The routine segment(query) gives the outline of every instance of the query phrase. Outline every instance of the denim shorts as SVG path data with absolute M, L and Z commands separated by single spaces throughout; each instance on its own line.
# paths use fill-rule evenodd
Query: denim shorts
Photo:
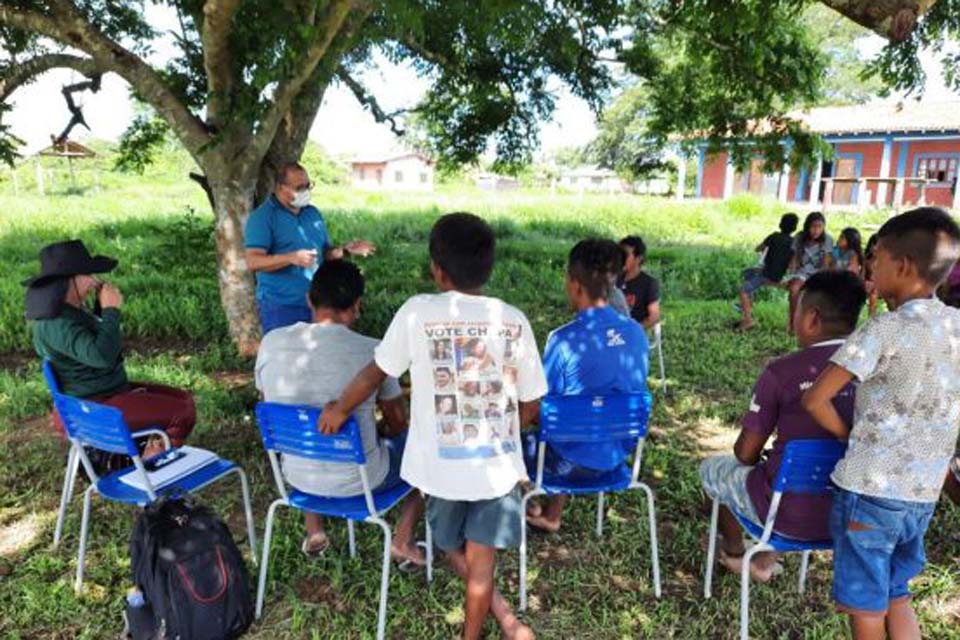
M 258 310 L 263 336 L 274 329 L 293 325 L 299 322 L 310 322 L 312 318 L 312 312 L 305 302 L 301 305 L 278 304 L 264 300 L 258 300 Z
M 920 573 L 925 565 L 924 536 L 937 503 L 921 503 L 873 497 L 836 489 L 830 519 L 830 529 L 834 544 L 833 567 L 834 572 L 832 595 L 839 609 L 848 613 L 884 615 L 892 602 L 911 597 L 908 582 Z
M 760 527 L 764 524 L 760 519 L 747 489 L 747 477 L 754 467 L 741 464 L 735 456 L 727 455 L 707 458 L 700 465 L 700 475 L 704 492 L 712 499 L 717 500 L 722 504 Z
M 740 290 L 748 295 L 751 295 L 764 286 L 776 284 L 773 281 L 763 275 L 762 269 L 754 267 L 743 270 L 743 283 Z
M 521 531 L 521 498 L 519 484 L 506 495 L 491 499 L 475 501 L 450 500 L 429 496 L 427 502 L 427 517 L 431 528 L 435 546 L 444 551 L 460 551 L 468 541 L 500 549 L 519 547 Z

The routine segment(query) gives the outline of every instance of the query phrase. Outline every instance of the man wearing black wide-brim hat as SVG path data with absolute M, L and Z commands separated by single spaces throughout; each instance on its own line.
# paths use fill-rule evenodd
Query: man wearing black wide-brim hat
M 81 240 L 69 240 L 45 246 L 40 253 L 41 273 L 22 282 L 26 288 L 26 318 L 32 321 L 34 345 L 39 356 L 49 359 L 63 393 L 119 408 L 132 431 L 148 428 L 160 428 L 167 432 L 173 445 L 179 446 L 191 431 L 196 421 L 195 405 L 191 393 L 162 385 L 128 381 L 123 359 L 121 339 L 121 311 L 124 298 L 116 286 L 101 281 L 95 276 L 112 271 L 117 265 L 117 260 L 104 256 L 92 256 Z M 159 442 L 148 445 L 145 456 L 158 453 L 162 446 Z M 57 429 L 63 433 L 63 424 L 54 410 L 52 414 Z M 94 310 L 88 309 L 86 302 L 91 296 L 95 298 Z

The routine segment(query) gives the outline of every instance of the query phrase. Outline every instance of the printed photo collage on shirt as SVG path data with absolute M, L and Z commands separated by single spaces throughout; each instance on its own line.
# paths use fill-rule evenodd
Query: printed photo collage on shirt
M 429 333 L 431 362 L 433 369 L 434 395 L 438 441 L 441 447 L 481 448 L 489 446 L 501 452 L 508 443 L 510 449 L 519 429 L 519 415 L 516 390 L 518 350 L 521 327 L 517 325 L 507 325 L 492 335 L 488 324 L 454 323 L 446 325 L 439 331 L 432 327 Z M 502 352 L 502 361 L 497 360 Z

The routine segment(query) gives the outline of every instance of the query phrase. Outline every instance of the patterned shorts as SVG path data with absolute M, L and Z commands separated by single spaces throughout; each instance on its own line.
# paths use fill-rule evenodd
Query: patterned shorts
M 747 490 L 747 477 L 754 467 L 741 464 L 735 456 L 715 456 L 704 460 L 700 466 L 700 475 L 704 491 L 710 498 L 718 500 L 724 505 L 751 521 L 762 526 L 761 522 Z

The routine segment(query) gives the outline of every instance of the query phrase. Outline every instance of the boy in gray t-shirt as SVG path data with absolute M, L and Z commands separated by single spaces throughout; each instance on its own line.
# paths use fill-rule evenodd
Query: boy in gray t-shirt
M 309 298 L 313 314 L 313 323 L 299 323 L 272 331 L 263 338 L 256 362 L 256 385 L 266 401 L 322 407 L 337 398 L 347 384 L 373 357 L 374 349 L 379 341 L 352 331 L 349 326 L 358 318 L 364 283 L 360 270 L 350 262 L 331 261 L 322 265 L 313 277 Z M 395 378 L 387 378 L 376 392 L 353 411 L 361 432 L 370 488 L 374 490 L 390 488 L 400 482 L 399 471 L 407 425 L 406 406 L 399 383 Z M 282 471 L 287 482 L 296 489 L 312 494 L 333 497 L 347 497 L 362 494 L 363 488 L 357 467 L 353 464 L 322 462 L 286 455 L 282 459 Z M 422 565 L 423 555 L 413 542 L 412 531 L 423 510 L 422 498 L 415 491 L 404 504 L 400 523 L 393 540 L 393 555 L 399 559 Z M 302 549 L 309 555 L 320 553 L 329 543 L 319 515 L 306 514 L 307 535 Z M 378 403 L 392 436 L 381 439 L 378 434 L 375 413 Z

